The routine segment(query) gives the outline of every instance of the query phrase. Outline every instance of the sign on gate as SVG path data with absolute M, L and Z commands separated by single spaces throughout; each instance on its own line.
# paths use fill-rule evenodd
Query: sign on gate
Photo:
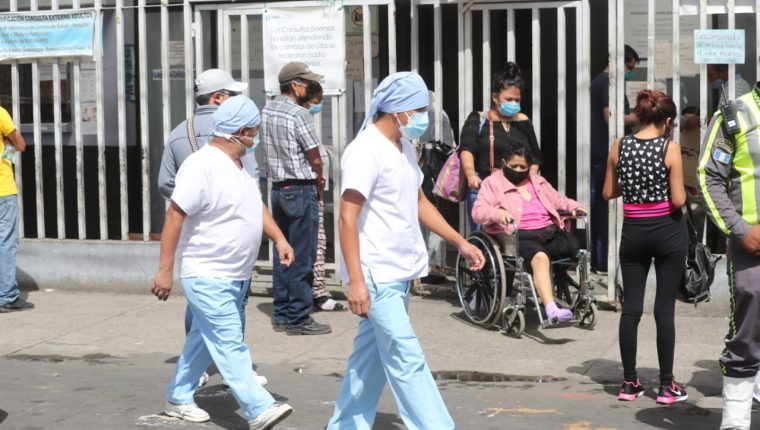
M 75 11 L 45 11 L 0 13 L 0 61 L 14 59 L 54 57 L 85 56 L 93 56 L 93 42 L 96 12 L 92 10 L 79 10 Z
M 345 20 L 343 8 L 327 7 L 309 8 L 269 8 L 264 12 L 263 21 L 264 71 L 266 92 L 279 95 L 278 72 L 283 65 L 291 61 L 299 61 L 308 64 L 315 73 L 325 75 L 322 84 L 326 94 L 342 93 L 346 89 L 345 76 Z
M 738 30 L 694 30 L 695 64 L 743 64 L 745 61 L 745 33 L 743 29 Z

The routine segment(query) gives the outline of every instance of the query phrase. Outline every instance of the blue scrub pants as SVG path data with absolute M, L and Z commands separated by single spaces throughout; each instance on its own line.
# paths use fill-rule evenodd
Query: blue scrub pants
M 193 396 L 201 376 L 213 360 L 241 407 L 244 417 L 248 420 L 252 420 L 274 403 L 274 399 L 254 378 L 251 371 L 252 363 L 249 350 L 243 341 L 242 316 L 243 302 L 248 293 L 250 281 L 238 281 L 210 278 L 182 278 L 181 282 L 192 317 L 192 327 L 187 335 L 185 345 L 177 363 L 175 374 L 167 393 L 167 401 L 176 404 L 194 403 Z
M 454 429 L 454 425 L 436 385 L 408 316 L 408 303 L 409 281 L 377 284 L 368 275 L 367 284 L 371 299 L 369 318 L 361 320 L 358 333 L 354 341 L 354 350 L 350 357 L 332 416 L 327 428 L 333 430 L 371 429 L 375 418 L 377 405 L 386 382 L 390 384 L 401 417 L 408 430 L 434 429 L 439 430 Z

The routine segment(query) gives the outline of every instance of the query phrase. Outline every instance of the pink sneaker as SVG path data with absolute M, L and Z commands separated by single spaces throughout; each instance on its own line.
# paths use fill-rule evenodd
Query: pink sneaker
M 623 401 L 634 401 L 640 396 L 644 393 L 644 389 L 639 380 L 637 379 L 635 382 L 623 381 L 618 396 L 618 400 Z
M 670 405 L 687 400 L 688 396 L 687 392 L 682 388 L 673 380 L 670 385 L 662 385 L 659 390 L 659 393 L 655 401 L 659 404 Z

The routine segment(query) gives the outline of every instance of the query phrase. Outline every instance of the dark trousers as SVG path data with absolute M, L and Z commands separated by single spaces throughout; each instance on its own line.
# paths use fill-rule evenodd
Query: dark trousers
M 608 261 L 608 203 L 602 196 L 603 189 L 606 172 L 606 167 L 607 159 L 600 157 L 592 157 L 591 164 L 591 209 L 591 235 L 592 245 L 590 246 L 591 256 L 591 265 L 593 270 L 607 271 Z
M 643 308 L 647 276 L 653 259 L 655 264 L 656 278 L 656 293 L 654 307 L 657 337 L 657 346 L 661 380 L 664 384 L 672 380 L 675 340 L 674 310 L 678 289 L 682 279 L 688 243 L 685 221 L 680 210 L 668 216 L 645 218 L 626 218 L 623 223 L 620 256 L 624 298 L 619 328 L 619 339 L 625 379 L 633 381 L 636 377 L 637 331 Z
M 271 211 L 275 221 L 294 250 L 294 262 L 288 267 L 281 266 L 278 254 L 275 249 L 273 257 L 273 280 L 274 306 L 273 323 L 290 327 L 295 327 L 307 321 L 313 305 L 312 292 L 313 268 L 316 257 L 319 212 L 318 208 L 316 187 L 312 185 L 291 185 L 283 187 L 273 187 L 272 192 Z
M 729 239 L 727 253 L 728 264 L 727 268 L 731 302 L 731 313 L 729 321 L 729 331 L 725 338 L 725 348 L 719 360 L 723 374 L 730 377 L 741 378 L 754 377 L 760 367 L 760 306 L 760 261 L 759 257 L 749 254 L 744 250 L 738 240 Z

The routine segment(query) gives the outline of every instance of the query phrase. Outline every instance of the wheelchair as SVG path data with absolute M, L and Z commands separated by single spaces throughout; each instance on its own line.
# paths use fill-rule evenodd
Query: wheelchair
M 507 336 L 519 338 L 525 330 L 526 305 L 531 302 L 536 310 L 541 330 L 558 324 L 545 317 L 528 265 L 518 254 L 519 233 L 515 225 L 514 234 L 505 237 L 509 239 L 502 244 L 497 238 L 482 231 L 476 231 L 468 236 L 467 241 L 480 249 L 487 261 L 480 271 L 471 270 L 467 261 L 460 254 L 457 258 L 456 269 L 456 287 L 458 296 L 467 318 L 476 325 L 489 328 L 500 323 Z M 589 280 L 590 252 L 586 249 L 580 249 L 575 258 L 566 258 L 552 261 L 550 266 L 555 302 L 560 306 L 574 312 L 569 324 L 592 330 L 596 324 L 598 311 L 593 285 Z M 591 242 L 588 215 L 579 213 L 577 217 L 572 217 L 570 213 L 560 212 L 566 223 L 573 219 L 586 221 L 585 235 L 587 248 Z M 570 272 L 577 272 L 575 279 Z

